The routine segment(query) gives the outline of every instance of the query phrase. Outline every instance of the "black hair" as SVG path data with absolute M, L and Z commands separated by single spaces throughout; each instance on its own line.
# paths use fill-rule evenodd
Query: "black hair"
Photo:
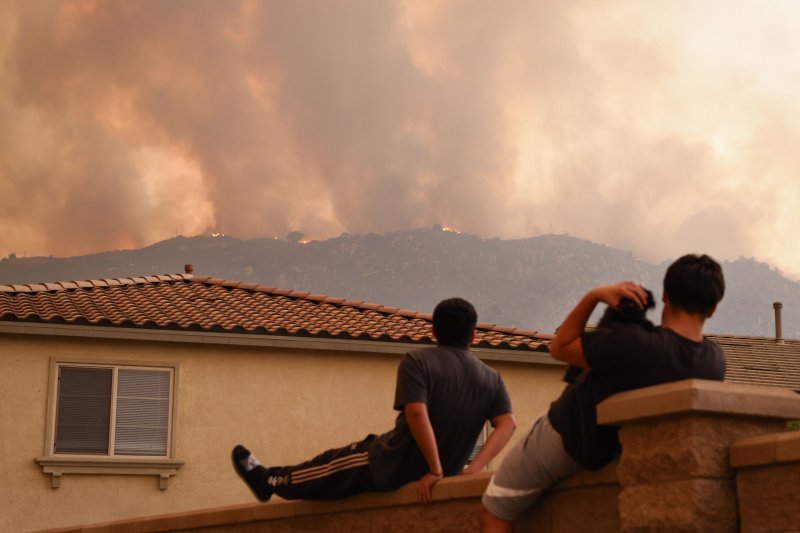
M 456 297 L 441 301 L 433 311 L 433 328 L 438 344 L 464 348 L 468 346 L 477 321 L 477 314 L 472 304 L 461 298 Z
M 671 305 L 692 314 L 700 314 L 707 316 L 723 297 L 725 290 L 725 283 L 722 269 L 718 262 L 707 255 L 688 254 L 681 257 L 670 265 L 664 277 L 664 291 Z
M 616 309 L 608 305 L 597 325 L 598 328 L 607 328 L 611 327 L 615 324 L 624 322 L 631 323 L 641 323 L 646 326 L 653 326 L 646 317 L 647 312 L 655 307 L 655 302 L 653 294 L 649 289 L 642 287 L 646 293 L 646 304 L 643 309 L 638 303 L 628 298 L 622 298 L 619 303 Z
M 655 307 L 655 302 L 653 294 L 649 289 L 642 287 L 646 293 L 646 303 L 643 309 L 638 303 L 628 298 L 622 298 L 619 303 L 616 309 L 608 305 L 597 325 L 597 329 L 611 329 L 622 323 L 640 323 L 646 330 L 651 330 L 655 327 L 646 317 L 647 312 Z M 562 379 L 567 383 L 572 383 L 579 379 L 584 369 L 569 365 Z

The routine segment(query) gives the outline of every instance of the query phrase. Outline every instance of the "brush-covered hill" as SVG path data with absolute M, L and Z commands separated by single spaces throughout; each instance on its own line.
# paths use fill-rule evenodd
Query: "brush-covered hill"
M 460 295 L 476 304 L 481 321 L 552 332 L 583 293 L 595 285 L 629 279 L 653 289 L 660 299 L 660 283 L 668 263 L 652 264 L 637 259 L 630 253 L 566 235 L 547 235 L 517 240 L 483 239 L 436 227 L 379 234 L 354 235 L 344 234 L 333 239 L 303 243 L 285 239 L 242 240 L 221 236 L 177 237 L 137 250 L 114 251 L 68 258 L 7 258 L 0 261 L 0 284 L 134 276 L 182 272 L 184 263 L 195 265 L 195 274 L 356 299 L 421 311 L 430 311 L 441 298 Z M 800 285 L 767 265 L 747 259 L 723 263 L 729 288 L 718 312 L 707 325 L 710 332 L 770 336 L 774 334 L 772 301 L 783 301 L 784 337 L 800 338 Z M 650 316 L 658 322 L 658 310 Z

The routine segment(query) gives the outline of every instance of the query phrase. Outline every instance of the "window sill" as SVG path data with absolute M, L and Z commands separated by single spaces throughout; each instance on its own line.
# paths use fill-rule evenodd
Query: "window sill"
M 169 477 L 177 475 L 178 470 L 183 466 L 184 462 L 178 460 L 162 458 L 129 458 L 86 456 L 46 456 L 34 459 L 42 468 L 44 474 L 51 474 L 51 487 L 56 488 L 60 487 L 61 476 L 65 474 L 124 475 L 151 475 L 159 477 L 159 489 L 166 490 L 168 485 Z

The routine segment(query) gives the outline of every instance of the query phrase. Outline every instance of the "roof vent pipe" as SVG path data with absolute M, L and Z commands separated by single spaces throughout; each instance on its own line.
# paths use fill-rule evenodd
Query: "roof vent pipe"
M 782 302 L 774 302 L 773 306 L 775 313 L 775 342 L 778 344 L 784 344 L 784 340 L 782 336 L 782 316 L 781 318 Z
M 185 272 L 185 273 L 190 275 L 192 274 L 194 269 L 192 264 L 187 264 L 184 266 Z

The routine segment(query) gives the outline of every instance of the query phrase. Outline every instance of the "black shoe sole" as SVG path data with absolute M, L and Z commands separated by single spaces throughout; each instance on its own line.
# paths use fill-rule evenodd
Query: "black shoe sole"
M 231 451 L 231 458 L 234 469 L 238 475 L 251 491 L 258 500 L 262 502 L 268 502 L 272 494 L 269 494 L 265 497 L 260 494 L 254 486 L 253 487 L 247 477 L 247 473 L 236 458 L 236 450 L 240 447 L 246 450 L 247 449 L 238 445 Z

